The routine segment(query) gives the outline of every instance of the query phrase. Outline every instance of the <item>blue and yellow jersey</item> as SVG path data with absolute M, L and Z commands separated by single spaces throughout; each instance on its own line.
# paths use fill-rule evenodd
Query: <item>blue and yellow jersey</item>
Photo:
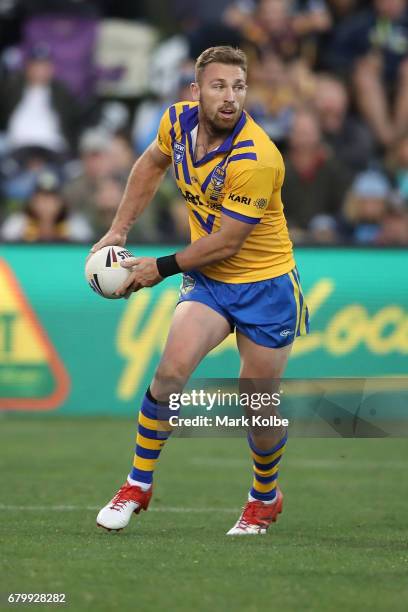
M 266 134 L 247 113 L 243 112 L 233 131 L 220 146 L 195 163 L 193 143 L 198 125 L 198 102 L 180 102 L 170 107 L 162 117 L 158 133 L 157 143 L 161 151 L 172 159 L 176 182 L 188 206 L 192 242 L 220 228 L 221 213 L 254 226 L 238 253 L 226 260 L 200 268 L 201 272 L 210 278 L 227 283 L 242 283 L 259 281 L 276 277 L 285 274 L 294 268 L 295 264 L 281 199 L 281 189 L 284 178 L 284 165 L 281 154 Z

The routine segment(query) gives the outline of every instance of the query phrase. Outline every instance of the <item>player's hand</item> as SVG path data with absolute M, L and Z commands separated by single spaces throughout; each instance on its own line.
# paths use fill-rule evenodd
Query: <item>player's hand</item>
M 116 230 L 110 229 L 98 242 L 93 245 L 90 251 L 89 257 L 94 253 L 106 246 L 124 246 L 126 242 L 127 238 L 127 234 Z
M 131 293 L 139 290 L 144 287 L 150 287 L 155 285 L 163 280 L 158 271 L 156 262 L 156 258 L 148 257 L 133 257 L 121 262 L 121 267 L 133 269 L 130 276 L 122 286 L 118 288 L 115 294 L 120 296 L 129 297 Z

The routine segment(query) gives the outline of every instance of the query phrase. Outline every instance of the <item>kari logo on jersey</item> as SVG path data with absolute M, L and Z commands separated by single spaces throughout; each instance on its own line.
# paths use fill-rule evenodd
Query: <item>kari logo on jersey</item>
M 178 164 L 182 162 L 184 158 L 185 152 L 185 145 L 176 141 L 175 141 L 173 145 L 174 153 L 174 160 L 176 164 Z
M 231 193 L 228 195 L 228 199 L 234 202 L 241 203 L 247 205 L 251 204 L 251 198 L 245 195 L 242 195 Z

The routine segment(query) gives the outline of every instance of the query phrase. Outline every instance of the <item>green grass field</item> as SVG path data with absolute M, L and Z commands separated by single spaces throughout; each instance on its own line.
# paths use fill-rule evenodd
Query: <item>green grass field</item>
M 173 439 L 164 450 L 156 479 L 156 493 L 150 510 L 134 519 L 128 529 L 116 535 L 95 528 L 96 512 L 122 483 L 130 465 L 135 427 L 130 420 L 3 417 L 0 432 L 2 493 L 0 502 L 1 532 L 1 607 L 7 607 L 6 596 L 9 592 L 66 593 L 67 605 L 74 610 L 205 611 L 232 610 L 254 612 L 265 610 L 290 611 L 406 611 L 408 607 L 407 469 L 408 445 L 405 439 L 348 440 L 342 439 L 291 439 L 282 467 L 280 482 L 285 496 L 284 513 L 266 536 L 227 538 L 224 534 L 236 519 L 250 483 L 252 473 L 244 439 Z M 35 609 L 50 609 L 36 603 Z

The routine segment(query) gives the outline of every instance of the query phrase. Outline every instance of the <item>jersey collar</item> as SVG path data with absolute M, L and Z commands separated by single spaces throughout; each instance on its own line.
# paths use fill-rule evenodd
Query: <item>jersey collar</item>
M 233 130 L 223 143 L 214 150 L 208 153 L 196 163 L 194 160 L 194 154 L 191 137 L 191 132 L 198 124 L 198 106 L 195 106 L 181 113 L 179 118 L 182 131 L 186 132 L 188 136 L 191 161 L 195 167 L 201 166 L 211 160 L 216 156 L 220 154 L 225 154 L 230 152 L 232 148 L 234 140 L 243 128 L 246 122 L 246 115 L 244 111 L 242 111 L 241 115 Z

